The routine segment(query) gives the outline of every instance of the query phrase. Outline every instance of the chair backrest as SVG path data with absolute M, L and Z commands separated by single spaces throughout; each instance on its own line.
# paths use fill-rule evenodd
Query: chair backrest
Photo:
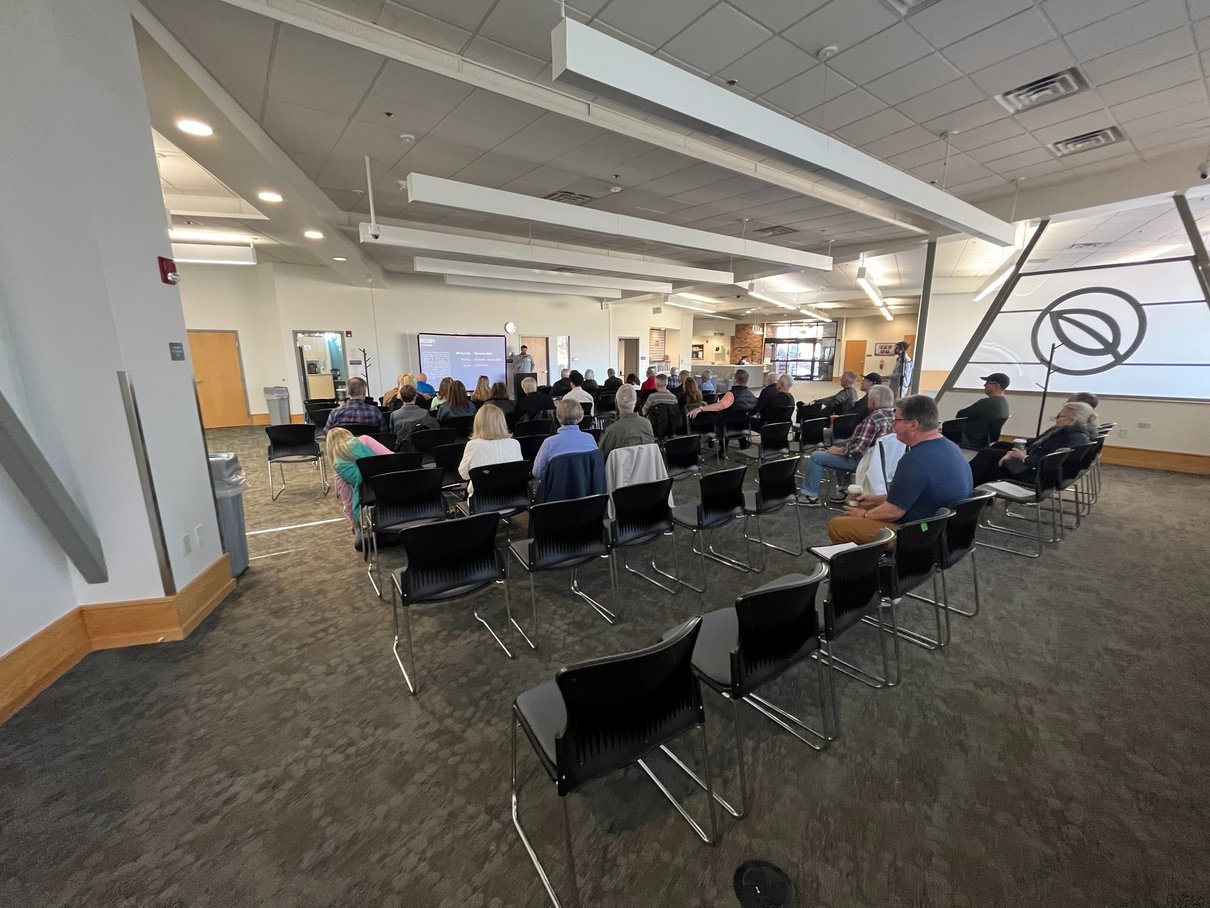
M 847 439 L 851 437 L 860 419 L 860 415 L 856 413 L 847 413 L 836 418 L 832 423 L 833 440 L 836 441 Z
M 942 540 L 945 534 L 947 525 L 954 512 L 947 508 L 942 508 L 933 516 L 898 525 L 896 532 L 896 542 L 892 558 L 883 573 L 882 594 L 896 600 L 924 583 L 932 574 L 940 560 Z
M 791 422 L 766 423 L 759 429 L 761 450 L 762 455 L 781 452 L 788 453 L 790 448 L 790 443 L 789 439 L 792 428 Z
M 963 441 L 963 427 L 966 421 L 967 417 L 958 417 L 943 421 L 941 426 L 942 436 L 961 446 Z
M 1007 421 L 1008 417 L 1004 417 L 989 421 L 988 426 L 988 431 L 987 444 L 991 445 L 1000 441 L 1001 430 Z
M 321 429 L 326 426 L 329 417 L 335 407 L 330 408 L 324 408 L 307 411 L 309 420 L 313 426 Z
M 436 467 L 447 472 L 456 474 L 459 467 L 467 445 L 467 441 L 462 441 L 434 446 L 431 451 Z
M 475 493 L 470 498 L 470 509 L 472 513 L 491 511 L 524 509 L 530 505 L 529 483 L 532 461 L 523 460 L 482 466 L 470 469 L 470 481 Z
M 658 404 L 649 409 L 647 416 L 652 426 L 654 437 L 659 441 L 672 437 L 685 428 L 685 419 L 683 411 L 680 406 L 673 404 Z
M 703 401 L 707 404 L 712 404 L 718 402 L 718 393 L 715 391 L 702 391 L 702 395 Z
M 879 562 L 896 535 L 889 529 L 882 529 L 874 541 L 834 555 L 829 562 L 829 587 L 824 609 L 824 636 L 830 641 L 857 622 L 881 601 Z
M 560 796 L 572 792 L 590 781 L 633 762 L 684 731 L 705 721 L 699 684 L 692 670 L 692 657 L 702 620 L 696 616 L 655 645 L 637 651 L 591 660 L 560 669 L 555 679 L 564 702 L 567 719 L 563 731 L 556 736 L 556 780 Z
M 547 419 L 533 419 L 531 420 L 518 422 L 514 436 L 519 439 L 524 437 L 533 436 L 544 437 L 551 434 L 552 426 L 552 422 Z
M 826 566 L 819 565 L 811 575 L 791 574 L 740 596 L 734 604 L 738 626 L 738 644 L 730 654 L 732 684 L 731 693 L 736 699 L 747 694 L 808 656 L 818 648 L 819 623 L 816 600 L 820 584 L 827 574 Z
M 469 437 L 473 427 L 474 415 L 463 416 L 449 417 L 439 420 L 441 427 L 452 431 L 456 437 L 465 438 Z
M 537 500 L 541 502 L 582 498 L 604 493 L 608 490 L 604 456 L 598 448 L 585 451 L 561 454 L 549 459 L 537 491 Z
M 829 421 L 826 417 L 819 417 L 799 422 L 800 434 L 800 443 L 802 447 L 822 444 L 824 439 L 823 430 L 828 427 Z
M 771 424 L 784 422 L 788 423 L 792 421 L 794 410 L 794 406 L 770 406 L 765 409 L 763 414 L 765 423 Z
M 345 424 L 340 427 L 348 430 L 354 437 L 368 436 L 373 436 L 381 432 L 381 426 L 372 424 Z
M 604 523 L 609 500 L 609 495 L 595 495 L 584 498 L 563 500 L 533 505 L 529 512 L 529 531 L 531 543 L 528 550 L 531 567 L 541 568 L 579 564 L 608 552 L 607 530 Z
M 519 433 L 515 436 L 521 448 L 523 458 L 531 463 L 535 460 L 540 449 L 547 437 L 546 435 L 523 435 Z
M 414 450 L 423 454 L 432 452 L 434 448 L 440 445 L 452 444 L 456 438 L 455 432 L 450 428 L 444 427 L 436 429 L 419 429 L 412 432 L 410 438 Z
M 595 397 L 596 403 L 596 407 L 598 414 L 605 412 L 612 412 L 616 411 L 616 391 L 601 391 Z
M 668 501 L 674 480 L 669 479 L 618 487 L 611 494 L 614 512 L 614 518 L 612 526 L 614 544 L 625 544 L 647 539 L 672 530 L 671 509 Z
M 264 427 L 269 440 L 268 456 L 270 460 L 280 457 L 299 457 L 320 456 L 320 450 L 315 438 L 315 426 L 289 424 Z
M 744 499 L 742 486 L 747 472 L 747 466 L 741 466 L 700 477 L 700 486 L 701 500 L 698 507 L 699 526 L 705 528 L 716 526 L 743 515 Z
M 593 402 L 581 401 L 581 406 L 583 411 L 584 417 L 589 418 L 593 417 L 594 413 L 594 406 Z
M 699 465 L 700 459 L 701 439 L 699 435 L 677 436 L 668 440 L 663 447 L 667 465 L 670 470 L 691 468 Z
M 719 430 L 722 434 L 745 434 L 748 430 L 751 417 L 751 411 L 734 408 L 722 410 L 718 424 Z
M 979 522 L 995 499 L 995 493 L 989 490 L 978 491 L 970 497 L 953 503 L 949 508 L 954 512 L 948 521 L 940 545 L 939 566 L 943 569 L 947 569 L 958 563 L 974 548 Z
M 397 472 L 420 469 L 422 464 L 422 454 L 409 452 L 365 457 L 357 459 L 355 463 L 364 481 L 384 473 Z
M 1051 453 L 1043 456 L 1038 465 L 1035 476 L 1035 493 L 1039 499 L 1049 497 L 1064 484 L 1063 464 L 1072 452 L 1072 448 L 1061 448 Z
M 483 514 L 430 524 L 404 530 L 400 535 L 407 557 L 407 566 L 403 574 L 402 595 L 403 603 L 433 602 L 458 598 L 505 577 L 503 560 L 495 542 L 498 519 L 494 514 Z
M 373 493 L 375 504 L 372 520 L 376 528 L 407 522 L 443 519 L 446 515 L 445 501 L 442 495 L 443 471 L 430 469 L 415 469 L 375 475 L 368 480 L 368 484 Z
M 782 508 L 796 500 L 799 488 L 795 476 L 798 461 L 798 457 L 786 457 L 764 462 L 758 467 L 757 492 L 758 510 L 763 513 Z
M 1063 461 L 1062 468 L 1064 479 L 1068 483 L 1077 478 L 1079 474 L 1091 466 L 1100 449 L 1096 441 L 1092 441 L 1074 446 L 1070 455 Z

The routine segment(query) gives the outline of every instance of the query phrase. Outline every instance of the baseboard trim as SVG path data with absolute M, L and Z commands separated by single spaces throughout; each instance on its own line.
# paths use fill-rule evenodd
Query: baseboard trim
M 266 426 L 270 424 L 269 418 L 269 414 L 265 413 L 251 414 L 251 425 L 256 426 Z M 305 424 L 305 414 L 297 413 L 291 413 L 291 424 Z
M 175 596 L 155 599 L 82 606 L 63 616 L 4 656 L 0 656 L 0 725 L 26 705 L 90 652 L 127 646 L 183 640 L 235 589 L 236 581 L 231 575 L 229 557 L 224 554 Z
M 1119 465 L 1200 475 L 1210 475 L 1210 455 L 1105 445 L 1102 451 L 1102 461 L 1108 464 Z

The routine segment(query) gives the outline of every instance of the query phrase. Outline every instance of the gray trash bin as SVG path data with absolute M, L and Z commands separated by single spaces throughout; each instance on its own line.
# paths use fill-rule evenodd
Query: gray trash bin
M 263 387 L 268 410 L 270 425 L 287 425 L 291 423 L 289 407 L 289 389 L 284 386 Z
M 208 456 L 215 493 L 220 534 L 223 548 L 229 555 L 233 576 L 239 576 L 248 568 L 249 558 L 242 498 L 247 486 L 246 476 L 235 453 L 219 453 Z

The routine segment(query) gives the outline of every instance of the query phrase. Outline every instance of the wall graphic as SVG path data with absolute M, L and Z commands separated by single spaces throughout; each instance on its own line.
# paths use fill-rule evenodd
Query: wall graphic
M 1056 394 L 1085 390 L 1100 394 L 1177 399 L 1210 399 L 1210 307 L 1204 299 L 1190 260 L 1169 261 L 1105 266 L 1065 272 L 1025 272 L 955 385 L 960 388 L 982 388 L 979 377 L 995 370 L 1009 374 L 1013 390 L 1041 390 L 1052 345 L 1056 343 L 1050 387 Z

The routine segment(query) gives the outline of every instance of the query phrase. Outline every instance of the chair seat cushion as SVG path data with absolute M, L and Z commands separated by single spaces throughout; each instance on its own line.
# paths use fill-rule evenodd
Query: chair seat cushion
M 1034 490 L 1006 481 L 997 481 L 980 485 L 978 489 L 987 489 L 993 491 L 997 497 L 1014 501 L 1033 501 L 1036 497 Z
M 604 534 L 602 534 L 602 543 L 595 545 L 588 551 L 571 550 L 563 551 L 551 551 L 537 555 L 533 554 L 533 540 L 519 540 L 510 543 L 510 548 L 521 562 L 530 570 L 547 570 L 576 567 L 608 553 L 608 549 L 604 542 Z
M 552 679 L 528 690 L 519 695 L 514 702 L 514 711 L 526 735 L 531 742 L 549 776 L 553 780 L 557 778 L 555 737 L 564 731 L 567 721 L 566 707 L 556 681 Z
M 733 606 L 704 614 L 693 654 L 693 667 L 703 681 L 716 690 L 731 690 L 732 680 L 730 653 L 738 646 L 739 637 L 737 612 Z M 680 628 L 673 628 L 668 634 L 675 634 Z
M 689 528 L 698 528 L 698 504 L 682 504 L 671 507 L 671 515 L 674 523 Z

